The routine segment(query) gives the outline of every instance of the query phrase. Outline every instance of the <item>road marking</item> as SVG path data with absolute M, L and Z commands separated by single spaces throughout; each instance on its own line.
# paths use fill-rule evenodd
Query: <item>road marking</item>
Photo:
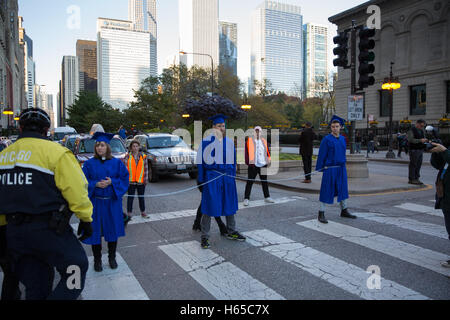
M 365 270 L 336 258 L 279 235 L 268 230 L 258 230 L 244 233 L 247 238 L 247 242 L 254 246 L 259 247 L 263 250 L 311 274 L 361 298 L 371 300 L 402 300 L 406 299 L 411 300 L 417 299 L 421 300 L 429 298 L 418 293 L 395 282 L 381 278 L 381 289 L 369 289 L 367 285 L 368 279 L 372 275 Z
M 211 250 L 205 250 L 200 247 L 200 243 L 196 241 L 186 242 L 162 246 L 158 247 L 164 252 L 214 297 L 219 300 L 285 300 L 285 298 L 231 263 L 226 262 L 224 258 L 215 253 Z
M 116 253 L 116 260 L 118 264 L 118 269 L 113 270 L 109 267 L 107 254 L 103 255 L 102 259 L 103 263 L 103 272 L 95 272 L 93 269 L 93 256 L 89 257 L 89 268 L 86 277 L 85 287 L 81 295 L 83 300 L 149 300 L 147 295 L 124 260 L 119 253 Z
M 437 252 L 394 239 L 345 225 L 337 223 L 331 221 L 327 224 L 322 224 L 316 220 L 308 221 L 297 223 L 297 225 L 336 237 L 365 247 L 416 265 L 428 269 L 446 276 L 450 276 L 450 270 L 442 267 L 440 262 L 448 260 L 448 255 Z
M 405 203 L 394 207 L 410 211 L 418 212 L 430 215 L 436 216 L 443 217 L 443 215 L 442 210 L 438 209 L 434 209 L 434 207 L 425 206 L 412 203 Z
M 377 222 L 378 223 L 391 225 L 402 228 L 440 238 L 447 239 L 449 237 L 446 230 L 444 226 L 434 224 L 426 223 L 410 219 L 399 217 L 387 217 L 381 214 L 371 213 L 351 213 L 360 218 Z

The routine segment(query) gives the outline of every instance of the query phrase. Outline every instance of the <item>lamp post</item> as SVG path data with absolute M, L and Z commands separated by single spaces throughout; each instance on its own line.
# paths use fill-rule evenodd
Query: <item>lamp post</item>
M 398 77 L 393 78 L 393 70 L 392 72 L 394 62 L 391 62 L 390 70 L 390 74 L 389 78 L 385 78 L 385 79 L 382 85 L 382 89 L 385 90 L 389 90 L 389 114 L 390 112 L 389 119 L 389 150 L 387 154 L 386 153 L 386 158 L 390 159 L 394 159 L 396 158 L 392 147 L 392 128 L 393 106 L 393 91 L 401 88 Z
M 182 55 L 186 55 L 189 54 L 193 55 L 208 56 L 211 60 L 211 96 L 213 96 L 214 92 L 214 63 L 213 58 L 210 54 L 198 53 L 190 53 L 182 51 L 178 52 Z
M 245 131 L 249 130 L 248 129 L 248 112 L 251 110 L 252 106 L 248 104 L 245 104 L 241 106 L 242 109 L 246 111 L 246 127 Z

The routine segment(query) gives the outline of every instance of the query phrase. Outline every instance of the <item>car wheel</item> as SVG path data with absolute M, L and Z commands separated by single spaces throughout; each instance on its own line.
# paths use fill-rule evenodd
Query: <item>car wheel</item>
M 159 181 L 159 177 L 157 173 L 153 169 L 151 163 L 149 163 L 148 168 L 148 175 L 149 181 L 150 183 L 154 183 Z
M 197 179 L 198 177 L 198 172 L 189 172 L 189 177 L 192 179 Z

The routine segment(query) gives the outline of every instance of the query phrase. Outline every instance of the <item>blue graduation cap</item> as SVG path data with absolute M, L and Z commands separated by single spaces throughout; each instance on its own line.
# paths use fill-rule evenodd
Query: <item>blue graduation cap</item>
M 114 136 L 114 134 L 101 132 L 96 132 L 93 136 L 92 138 L 98 142 L 104 142 L 108 144 L 110 144 L 110 142 Z
M 214 125 L 220 124 L 221 123 L 225 123 L 225 120 L 229 118 L 230 117 L 220 114 L 214 116 L 208 119 L 211 120 L 212 120 Z
M 332 121 L 337 121 L 335 120 L 340 121 L 338 122 L 342 125 L 340 126 L 344 126 L 346 121 L 345 119 L 341 118 L 338 116 L 337 115 L 333 115 L 333 116 L 329 124 L 331 125 L 334 122 Z

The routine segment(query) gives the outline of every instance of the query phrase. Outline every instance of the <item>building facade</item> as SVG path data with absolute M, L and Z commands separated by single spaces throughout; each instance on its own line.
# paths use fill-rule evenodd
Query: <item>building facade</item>
M 375 41 L 375 85 L 365 89 L 365 120 L 356 122 L 357 128 L 365 128 L 367 124 L 367 115 L 374 115 L 379 128 L 387 128 L 389 121 L 389 95 L 381 90 L 381 85 L 384 79 L 389 76 L 391 62 L 395 63 L 393 67 L 393 74 L 398 77 L 402 87 L 393 93 L 393 130 L 398 129 L 400 120 L 410 120 L 414 123 L 417 119 L 424 119 L 430 124 L 438 124 L 439 120 L 450 113 L 450 37 L 450 1 L 409 1 L 405 0 L 391 1 L 374 0 L 336 15 L 328 19 L 338 26 L 339 31 L 350 28 L 352 19 L 356 20 L 357 25 L 365 25 L 369 16 L 366 12 L 369 5 L 378 5 L 382 11 L 381 30 L 376 30 Z M 347 117 L 347 98 L 350 94 L 350 71 L 339 68 L 338 80 L 335 85 L 337 113 L 341 116 Z
M 330 81 L 329 80 L 329 67 L 328 63 L 329 59 L 328 51 L 328 29 L 326 26 L 310 23 L 306 23 L 303 28 L 304 28 L 304 82 L 305 98 L 322 97 L 328 94 Z
M 237 46 L 238 41 L 237 36 L 237 24 L 228 22 L 220 21 L 219 24 L 219 47 L 220 65 L 229 70 L 230 70 L 233 75 L 237 76 L 237 59 L 238 55 Z
M 68 108 L 74 103 L 79 92 L 79 64 L 77 56 L 63 56 L 62 66 L 61 95 L 62 100 L 60 101 L 62 110 L 61 111 L 61 124 L 64 126 L 68 118 Z
M 252 85 L 256 81 L 262 83 L 265 79 L 269 80 L 272 85 L 272 89 L 276 92 L 283 92 L 289 95 L 297 96 L 301 96 L 303 92 L 303 18 L 301 12 L 301 8 L 298 6 L 272 1 L 265 0 L 252 14 L 251 39 L 251 73 Z M 254 93 L 255 89 L 253 85 L 252 92 Z
M 77 40 L 76 47 L 76 53 L 79 63 L 79 90 L 82 91 L 97 92 L 97 41 Z
M 219 19 L 218 21 L 219 11 L 218 0 L 179 0 L 179 35 L 180 51 L 191 53 L 197 53 L 206 54 L 210 56 L 188 54 L 181 57 L 181 62 L 185 64 L 189 67 L 196 65 L 206 69 L 211 69 L 212 61 L 215 69 L 219 64 Z
M 24 89 L 26 97 L 27 103 L 27 108 L 33 108 L 36 104 L 34 99 L 35 95 L 34 91 L 35 79 L 35 64 L 33 60 L 33 42 L 31 38 L 27 35 L 24 27 L 23 26 L 23 18 L 19 16 L 19 25 L 20 43 L 23 48 L 24 54 L 24 83 L 25 87 Z
M 147 78 L 151 75 L 151 70 L 150 36 L 149 32 L 133 30 L 133 25 L 131 21 L 116 20 L 112 19 L 98 18 L 97 31 L 98 36 L 97 47 L 98 92 L 104 101 L 114 107 L 122 110 L 126 108 L 130 102 L 135 101 L 134 91 L 139 89 L 143 80 Z
M 133 29 L 139 31 L 145 31 L 150 33 L 150 51 L 151 61 L 150 63 L 151 75 L 155 76 L 158 74 L 157 51 L 157 9 L 156 0 L 129 0 L 128 19 L 130 21 L 133 23 Z

